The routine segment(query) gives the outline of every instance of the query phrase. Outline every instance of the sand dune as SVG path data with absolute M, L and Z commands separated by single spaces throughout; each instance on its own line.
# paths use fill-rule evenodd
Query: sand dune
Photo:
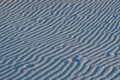
M 0 0 L 0 80 L 120 80 L 120 0 Z

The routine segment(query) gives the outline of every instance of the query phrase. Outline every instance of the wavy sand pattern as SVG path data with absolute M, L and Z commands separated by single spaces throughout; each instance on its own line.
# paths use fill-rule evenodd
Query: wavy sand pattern
M 120 0 L 0 0 L 0 80 L 120 80 Z

